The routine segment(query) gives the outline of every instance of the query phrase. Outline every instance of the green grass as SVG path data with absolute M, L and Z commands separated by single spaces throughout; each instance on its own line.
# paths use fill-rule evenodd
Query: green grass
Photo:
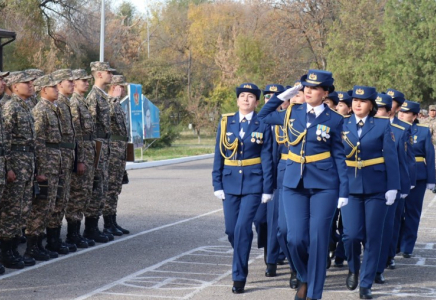
M 199 155 L 205 154 L 209 154 L 214 152 L 215 142 L 215 135 L 209 134 L 201 135 L 201 141 L 199 144 L 197 136 L 192 133 L 192 131 L 187 131 L 181 133 L 180 137 L 175 141 L 171 147 L 161 148 L 159 149 L 149 148 L 143 152 L 143 161 L 153 161 Z M 136 161 L 141 161 L 141 150 L 136 148 L 135 153 L 135 157 Z

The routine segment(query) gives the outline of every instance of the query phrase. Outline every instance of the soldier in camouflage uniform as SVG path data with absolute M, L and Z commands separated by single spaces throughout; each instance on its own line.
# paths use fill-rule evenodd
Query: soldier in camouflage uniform
M 4 106 L 5 103 L 11 99 L 12 92 L 10 86 L 9 79 L 13 76 L 19 72 L 10 72 L 9 75 L 4 76 L 2 77 L 5 84 L 4 87 L 4 92 L 2 97 L 0 101 L 0 108 Z
M 8 268 L 14 268 L 19 269 L 24 267 L 25 263 L 16 250 L 17 243 L 13 243 L 22 235 L 21 226 L 22 210 L 28 200 L 32 198 L 32 190 L 35 165 L 34 156 L 34 144 L 35 140 L 34 121 L 30 111 L 24 101 L 32 95 L 32 91 L 30 81 L 35 79 L 24 72 L 19 72 L 10 77 L 10 85 L 13 93 L 11 99 L 5 103 L 2 112 L 4 124 L 4 128 L 7 138 L 4 144 L 4 148 L 6 164 L 7 180 L 2 200 L 0 215 L 0 235 L 2 252 L 1 257 L 2 263 Z M 32 263 L 32 258 L 26 257 L 27 264 Z
M 40 91 L 36 91 L 34 86 L 33 82 L 31 82 L 33 90 L 33 94 L 30 98 L 26 100 L 26 104 L 29 106 L 30 110 L 34 110 L 33 109 L 36 105 L 38 102 L 37 94 L 36 93 Z M 43 71 L 38 69 L 28 69 L 24 71 L 26 72 L 26 73 L 35 78 L 37 78 L 41 77 L 45 75 Z
M 47 224 L 47 242 L 46 249 L 57 252 L 60 254 L 67 254 L 70 252 L 74 252 L 78 249 L 75 244 L 65 244 L 60 237 L 62 222 L 69 197 L 71 177 L 74 162 L 75 138 L 75 132 L 72 120 L 70 105 L 68 97 L 72 95 L 74 87 L 72 77 L 72 71 L 69 69 L 62 69 L 52 73 L 53 80 L 58 81 L 57 87 L 59 92 L 58 99 L 54 102 L 58 109 L 58 113 L 61 124 L 62 140 L 60 144 L 60 149 L 62 158 L 61 163 L 61 174 L 59 177 L 59 183 L 55 205 L 49 216 Z
M 78 248 L 85 248 L 95 245 L 95 241 L 90 239 L 83 238 L 80 234 L 80 227 L 84 212 L 91 198 L 92 192 L 94 173 L 95 143 L 93 136 L 94 132 L 94 125 L 92 117 L 88 109 L 84 96 L 89 88 L 89 80 L 93 77 L 87 75 L 86 71 L 82 69 L 73 70 L 74 92 L 70 100 L 70 104 L 73 122 L 75 128 L 77 147 L 77 171 L 72 174 L 70 193 L 70 197 L 68 202 L 65 216 L 68 223 L 67 243 L 75 244 Z M 107 240 L 107 236 L 102 236 L 103 240 Z
M 109 90 L 110 99 L 111 131 L 110 147 L 109 164 L 109 180 L 107 197 L 103 208 L 104 228 L 104 232 L 119 236 L 123 234 L 127 234 L 130 232 L 118 225 L 116 221 L 116 215 L 118 199 L 118 196 L 121 192 L 122 186 L 122 182 L 126 164 L 126 157 L 127 143 L 129 139 L 124 112 L 120 104 L 120 99 L 125 96 L 127 83 L 123 75 L 114 75 Z
M 26 228 L 27 244 L 26 254 L 37 260 L 45 261 L 58 256 L 57 252 L 48 251 L 43 248 L 42 244 L 43 234 L 46 227 L 48 218 L 50 213 L 53 209 L 56 198 L 61 162 L 61 153 L 59 146 L 61 139 L 61 130 L 57 107 L 53 104 L 58 97 L 57 82 L 49 75 L 45 75 L 35 80 L 34 84 L 41 89 L 41 99 L 33 109 L 33 114 L 35 121 L 35 131 L 36 135 L 35 144 L 36 168 L 36 179 L 40 185 L 42 190 L 46 190 L 35 197 L 32 205 L 32 209 L 28 219 Z
M 95 125 L 95 140 L 102 143 L 98 166 L 95 171 L 94 177 L 93 192 L 85 213 L 85 227 L 84 236 L 95 241 L 102 240 L 101 236 L 105 234 L 108 240 L 114 240 L 113 234 L 107 234 L 101 232 L 98 227 L 98 221 L 107 196 L 108 184 L 108 168 L 109 146 L 109 141 L 111 133 L 110 122 L 110 114 L 109 95 L 103 90 L 111 83 L 112 77 L 112 72 L 116 70 L 109 67 L 109 63 L 105 62 L 91 62 L 91 69 L 95 82 L 93 87 L 86 99 L 87 104 Z
M 1 72 L 0 70 L 0 99 L 2 99 L 5 93 L 6 86 L 6 82 L 4 80 L 5 77 L 9 75 L 10 72 Z

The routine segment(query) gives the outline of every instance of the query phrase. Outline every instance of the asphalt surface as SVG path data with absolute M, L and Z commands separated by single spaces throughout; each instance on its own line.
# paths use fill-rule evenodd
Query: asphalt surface
M 231 275 L 232 250 L 224 232 L 222 205 L 213 195 L 211 180 L 212 158 L 184 163 L 129 171 L 130 183 L 124 187 L 119 202 L 118 223 L 131 230 L 131 234 L 118 237 L 113 241 L 67 255 L 20 270 L 8 270 L 0 278 L 0 299 L 199 299 L 293 299 L 295 292 L 289 288 L 289 268 L 285 265 L 278 267 L 278 277 L 268 278 L 264 276 L 263 250 L 253 247 L 250 258 L 249 274 L 245 294 L 235 295 L 231 293 L 232 280 Z M 436 299 L 436 195 L 428 191 L 425 200 L 418 241 L 413 258 L 407 259 L 397 256 L 397 269 L 385 271 L 386 285 L 373 285 L 373 293 L 376 299 Z M 347 268 L 332 267 L 327 272 L 323 299 L 359 299 L 358 291 L 348 291 L 345 286 Z M 67 233 L 64 225 L 62 236 Z M 20 252 L 25 251 L 22 244 Z

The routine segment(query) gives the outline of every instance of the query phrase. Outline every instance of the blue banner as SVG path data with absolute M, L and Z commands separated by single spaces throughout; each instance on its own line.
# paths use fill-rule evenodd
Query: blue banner
M 155 139 L 160 138 L 160 111 L 157 106 L 156 106 L 143 95 L 143 103 L 144 135 L 144 139 Z
M 142 100 L 142 86 L 138 84 L 129 84 L 128 89 L 128 93 L 130 101 L 130 112 L 131 118 L 130 116 L 131 121 L 130 126 L 132 141 L 134 145 L 134 148 L 139 148 L 143 147 L 143 114 L 142 107 L 143 109 Z
M 130 138 L 130 142 L 132 142 L 131 139 L 131 134 L 130 127 L 131 129 L 130 114 L 130 104 L 129 97 L 127 96 L 121 100 L 120 103 L 125 115 L 125 120 L 127 128 L 127 132 L 129 133 Z

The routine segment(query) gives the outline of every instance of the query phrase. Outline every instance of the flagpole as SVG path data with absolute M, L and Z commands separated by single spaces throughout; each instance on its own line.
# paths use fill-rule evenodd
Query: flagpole
M 103 0 L 101 0 L 101 23 L 100 42 L 100 61 L 103 62 L 104 60 L 104 51 L 105 33 L 105 1 Z

